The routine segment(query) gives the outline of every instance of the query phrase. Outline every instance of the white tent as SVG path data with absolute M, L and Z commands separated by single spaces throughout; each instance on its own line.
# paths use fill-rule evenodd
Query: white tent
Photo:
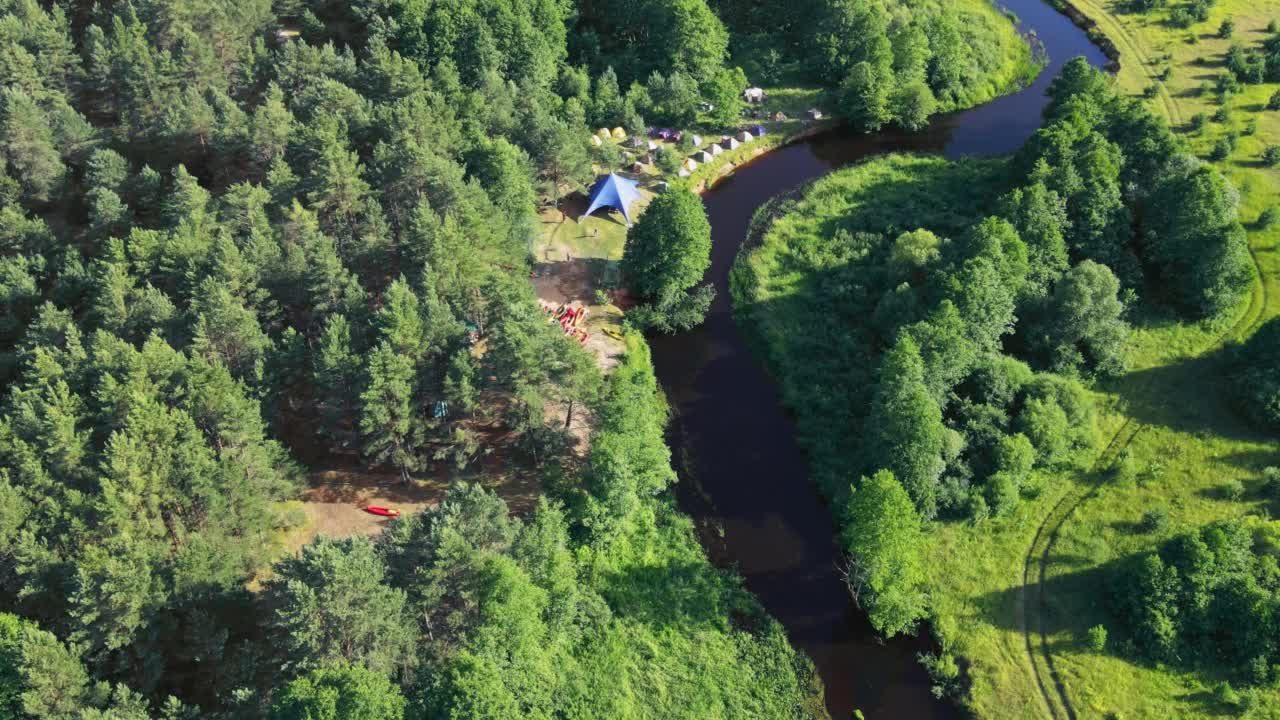
M 649 142 L 648 139 L 640 136 L 633 136 L 628 143 L 630 147 L 641 149 L 648 149 Z
M 688 171 L 694 171 L 698 166 L 698 162 L 691 158 L 686 158 L 682 164 L 682 168 Z
M 724 152 L 724 148 L 717 144 L 712 144 L 706 149 L 712 156 L 718 155 Z
M 737 139 L 731 137 L 724 140 L 724 146 L 729 150 L 736 149 L 742 145 Z
M 752 87 L 745 90 L 743 94 L 743 99 L 748 102 L 758 103 L 764 101 L 764 90 L 758 87 Z
M 749 131 L 743 130 L 736 137 L 737 140 L 743 142 L 748 142 L 753 141 L 754 137 Z
M 704 163 L 704 164 L 713 160 L 713 156 L 709 152 L 705 151 L 701 151 L 692 156 L 699 162 Z
M 703 140 L 700 135 L 692 134 L 691 133 L 690 138 L 693 147 L 699 147 L 703 144 Z
M 689 170 L 681 168 L 678 173 L 678 177 L 689 177 L 691 173 Z

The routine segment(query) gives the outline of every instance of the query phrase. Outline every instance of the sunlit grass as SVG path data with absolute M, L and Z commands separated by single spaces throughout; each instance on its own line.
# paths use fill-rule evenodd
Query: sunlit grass
M 1203 158 L 1226 132 L 1240 133 L 1235 150 L 1220 166 L 1241 190 L 1241 214 L 1262 273 L 1260 285 L 1235 311 L 1211 322 L 1185 323 L 1139 308 L 1129 355 L 1132 372 L 1097 389 L 1105 440 L 1130 416 L 1141 428 L 1123 455 L 1126 468 L 1118 480 L 1108 473 L 1099 494 L 1082 504 L 1063 526 L 1046 570 L 1045 620 L 1049 648 L 1078 717 L 1101 717 L 1111 711 L 1124 718 L 1212 717 L 1228 714 L 1213 701 L 1210 688 L 1226 676 L 1212 668 L 1167 668 L 1132 661 L 1110 649 L 1100 655 L 1086 649 L 1081 638 L 1090 626 L 1107 623 L 1105 581 L 1114 560 L 1151 550 L 1173 535 L 1219 519 L 1257 516 L 1256 523 L 1280 511 L 1261 500 L 1256 489 L 1261 468 L 1280 463 L 1280 445 L 1243 424 L 1226 404 L 1218 370 L 1218 352 L 1224 342 L 1244 338 L 1262 320 L 1280 313 L 1280 230 L 1261 231 L 1253 225 L 1262 210 L 1280 203 L 1280 172 L 1258 162 L 1265 147 L 1280 143 L 1280 114 L 1263 109 L 1278 85 L 1249 86 L 1230 100 L 1230 119 L 1191 133 L 1189 123 L 1196 113 L 1214 114 L 1217 96 L 1200 88 L 1223 71 L 1222 58 L 1234 41 L 1251 46 L 1262 41 L 1268 21 L 1280 17 L 1278 0 L 1219 0 L 1209 21 L 1185 30 L 1166 25 L 1163 12 L 1147 16 L 1123 14 L 1121 0 L 1079 0 L 1076 4 L 1115 40 L 1122 54 L 1121 87 L 1138 95 L 1168 66 L 1173 69 L 1161 93 L 1149 101 Z M 1044 497 L 1025 503 L 1015 516 L 977 525 L 951 525 L 936 529 L 931 562 L 947 571 L 935 574 L 932 596 L 939 618 L 936 629 L 955 652 L 969 661 L 973 687 L 966 701 L 980 717 L 997 717 L 1046 715 L 1018 622 L 1018 591 L 1037 526 L 1063 494 L 1097 480 L 1099 475 L 1065 474 L 1048 479 Z M 1156 535 L 1136 530 L 1144 513 L 1157 507 L 1169 511 L 1169 526 Z M 1217 489 L 1232 479 L 1243 483 L 1247 492 L 1241 501 L 1227 501 Z M 1271 689 L 1261 698 L 1260 718 L 1280 710 L 1280 691 Z M 1223 18 L 1231 16 L 1237 25 L 1232 41 L 1214 36 Z M 1244 135 L 1249 122 L 1257 119 L 1257 133 Z M 1111 637 L 1117 644 L 1124 633 L 1111 627 Z

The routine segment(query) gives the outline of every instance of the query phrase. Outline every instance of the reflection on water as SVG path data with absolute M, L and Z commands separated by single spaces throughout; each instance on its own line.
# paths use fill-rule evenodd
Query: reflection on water
M 808 480 L 805 459 L 794 438 L 793 427 L 771 378 L 744 342 L 731 316 L 727 276 L 754 211 L 771 197 L 848 164 L 885 152 L 940 152 L 949 157 L 1001 154 L 1015 150 L 1039 127 L 1045 89 L 1066 60 L 1081 54 L 1100 67 L 1106 59 L 1069 20 L 1038 0 L 1004 0 L 1028 29 L 1037 32 L 1050 56 L 1050 65 L 1031 88 L 975 109 L 940 117 L 923 133 L 910 134 L 892 130 L 868 136 L 840 130 L 776 151 L 741 169 L 703 197 L 713 228 L 712 264 L 707 277 L 718 293 L 705 325 L 685 334 L 651 337 L 656 372 L 677 414 L 671 436 L 677 455 L 685 458 L 680 505 L 701 523 L 724 528 L 709 553 L 736 567 L 767 610 L 785 626 L 793 643 L 812 657 L 826 685 L 827 704 L 834 720 L 846 720 L 857 707 L 869 718 L 957 718 L 956 709 L 931 697 L 929 683 L 914 654 L 928 646 L 921 638 L 879 642 L 860 611 L 850 602 L 834 568 L 838 558 L 831 515 Z

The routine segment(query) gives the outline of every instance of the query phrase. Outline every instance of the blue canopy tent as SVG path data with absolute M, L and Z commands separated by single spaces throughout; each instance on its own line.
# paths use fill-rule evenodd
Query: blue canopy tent
M 631 221 L 629 209 L 632 204 L 642 198 L 636 187 L 636 181 L 621 177 L 612 173 L 598 180 L 591 190 L 589 197 L 589 205 L 582 217 L 584 218 L 599 208 L 603 207 L 616 209 L 622 213 L 630 227 Z

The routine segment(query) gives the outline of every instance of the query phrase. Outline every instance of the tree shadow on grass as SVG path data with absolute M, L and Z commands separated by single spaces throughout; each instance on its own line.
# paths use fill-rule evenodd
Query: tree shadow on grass
M 1140 423 L 1195 435 L 1214 435 L 1235 441 L 1268 442 L 1268 436 L 1252 427 L 1238 414 L 1229 401 L 1230 393 L 1223 378 L 1225 353 L 1221 351 L 1176 361 L 1156 367 L 1134 371 L 1103 385 L 1102 389 L 1118 393 L 1127 414 Z

